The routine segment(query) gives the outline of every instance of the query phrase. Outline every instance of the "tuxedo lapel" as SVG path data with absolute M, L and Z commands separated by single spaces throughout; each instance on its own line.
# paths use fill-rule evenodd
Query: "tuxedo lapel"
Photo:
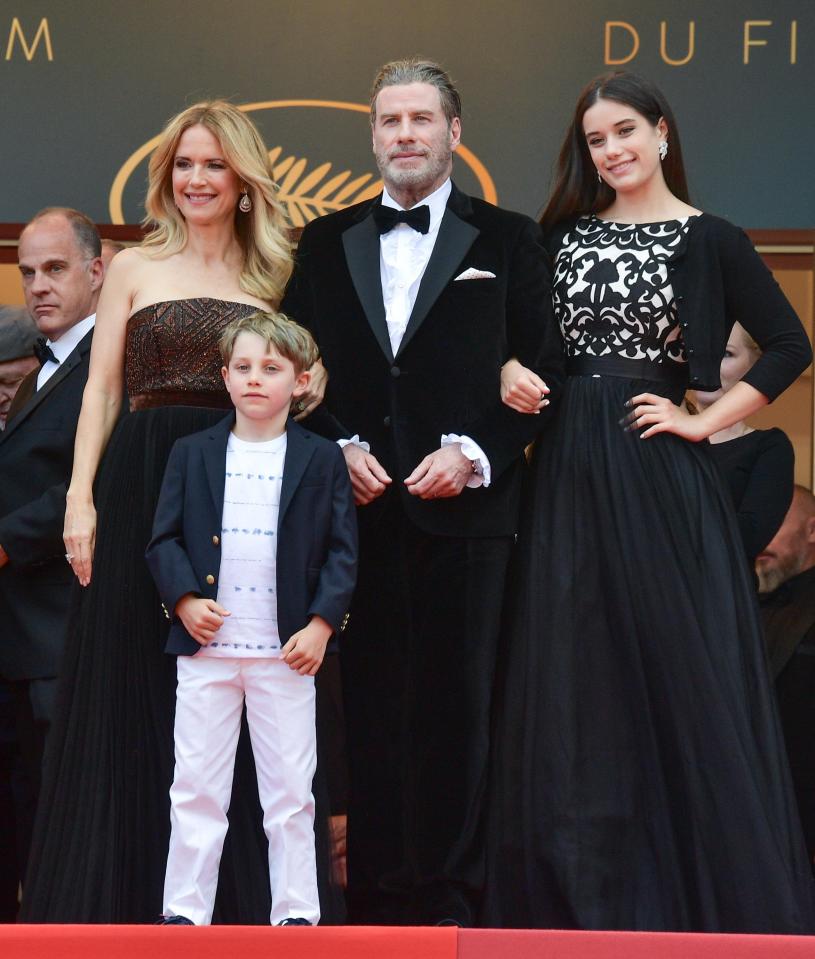
M 392 362 L 393 354 L 387 329 L 380 270 L 380 236 L 372 216 L 366 214 L 362 219 L 344 232 L 342 238 L 348 268 L 355 289 L 373 333 L 388 360 Z
M 93 333 L 91 329 L 82 339 L 65 360 L 60 363 L 57 370 L 40 390 L 33 392 L 30 398 L 15 415 L 0 436 L 4 437 L 14 432 L 71 374 L 80 364 L 90 349 Z M 33 371 L 35 378 L 38 371 Z
M 214 506 L 215 514 L 219 522 L 223 512 L 225 473 L 226 449 L 230 432 L 235 422 L 235 415 L 231 414 L 212 428 L 208 435 L 208 441 L 201 446 L 208 483 Z
M 278 518 L 278 529 L 282 522 L 283 518 L 314 451 L 314 446 L 299 426 L 290 420 L 287 427 L 287 442 Z
M 415 303 L 398 351 L 401 354 L 423 322 L 435 302 L 452 277 L 454 272 L 479 234 L 480 230 L 457 215 L 471 210 L 468 197 L 457 192 L 454 187 L 439 228 L 435 244 L 420 284 Z

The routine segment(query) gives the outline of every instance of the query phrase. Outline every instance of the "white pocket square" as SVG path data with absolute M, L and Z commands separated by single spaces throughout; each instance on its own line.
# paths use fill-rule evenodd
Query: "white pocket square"
M 497 275 L 492 272 L 473 268 L 469 268 L 456 277 L 454 281 L 485 279 L 495 279 Z

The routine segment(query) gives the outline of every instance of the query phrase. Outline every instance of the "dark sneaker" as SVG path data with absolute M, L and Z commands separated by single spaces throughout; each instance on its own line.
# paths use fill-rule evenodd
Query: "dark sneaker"
M 156 922 L 155 924 L 168 925 L 187 925 L 191 926 L 195 924 L 189 919 L 181 915 L 171 916 L 166 916 L 162 915 Z
M 278 926 L 312 926 L 311 922 L 304 918 L 287 918 L 278 923 Z

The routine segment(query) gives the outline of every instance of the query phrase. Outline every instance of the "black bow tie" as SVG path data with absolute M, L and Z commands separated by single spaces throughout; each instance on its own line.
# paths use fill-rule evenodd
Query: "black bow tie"
M 430 208 L 426 204 L 407 210 L 400 210 L 379 204 L 373 210 L 373 216 L 379 231 L 380 235 L 387 233 L 400 223 L 405 223 L 418 232 L 424 234 L 428 234 L 430 223 Z
M 58 365 L 60 362 L 48 344 L 45 337 L 38 337 L 34 343 L 33 352 L 42 367 L 46 362 L 51 361 Z

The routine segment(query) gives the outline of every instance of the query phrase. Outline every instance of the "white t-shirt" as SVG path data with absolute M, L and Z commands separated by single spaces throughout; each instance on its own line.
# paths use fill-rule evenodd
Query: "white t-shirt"
M 248 442 L 229 434 L 226 456 L 224 502 L 221 527 L 221 559 L 217 602 L 232 613 L 224 621 L 213 641 L 196 655 L 223 657 L 278 657 L 281 644 L 277 624 L 277 598 L 276 559 L 278 516 L 287 439 L 284 432 L 280 437 L 264 442 Z

